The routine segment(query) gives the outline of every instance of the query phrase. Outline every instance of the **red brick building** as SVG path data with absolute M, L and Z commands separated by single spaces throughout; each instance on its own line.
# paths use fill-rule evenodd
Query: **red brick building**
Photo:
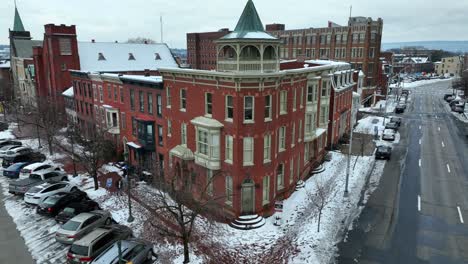
M 311 169 L 319 165 L 325 153 L 330 114 L 335 122 L 349 121 L 349 114 L 342 112 L 349 106 L 348 95 L 354 85 L 350 64 L 320 61 L 300 63 L 296 61 L 280 65 L 280 50 L 281 40 L 264 31 L 252 1 L 248 2 L 235 30 L 215 41 L 216 71 L 186 69 L 160 68 L 166 94 L 166 103 L 163 113 L 167 120 L 166 148 L 169 152 L 169 162 L 166 171 L 186 165 L 191 172 L 191 177 L 183 179 L 183 185 L 197 194 L 196 185 L 207 184 L 210 195 L 225 197 L 220 202 L 224 213 L 232 218 L 248 214 L 258 214 L 266 216 L 272 214 L 275 201 L 289 196 L 294 190 L 298 181 L 308 177 Z M 336 117 L 329 112 L 332 89 L 337 99 L 337 109 L 342 115 Z
M 280 49 L 279 54 L 280 59 L 286 60 L 295 59 L 305 60 L 316 59 L 326 59 L 351 63 L 354 69 L 361 69 L 365 75 L 362 100 L 374 94 L 378 88 L 380 75 L 379 70 L 379 63 L 383 23 L 383 19 L 372 20 L 371 18 L 359 17 L 351 17 L 346 26 L 342 26 L 329 22 L 327 27 L 323 28 L 318 28 L 296 29 L 286 30 L 284 24 L 274 24 L 266 25 L 266 30 L 272 35 L 281 39 L 283 45 Z M 225 29 L 219 32 L 195 33 L 187 33 L 187 40 L 188 63 L 195 69 L 211 70 L 215 69 L 216 61 L 216 51 L 214 41 L 218 38 L 231 32 Z

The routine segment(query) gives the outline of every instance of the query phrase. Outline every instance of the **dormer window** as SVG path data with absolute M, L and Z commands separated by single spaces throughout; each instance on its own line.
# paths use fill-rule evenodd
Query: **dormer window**
M 159 54 L 160 53 L 155 53 L 155 60 L 161 60 L 161 58 Z
M 99 61 L 103 60 L 107 60 L 106 59 L 103 54 L 104 53 L 98 53 L 98 59 Z
M 129 53 L 129 59 L 127 60 L 136 60 L 133 54 L 134 53 Z

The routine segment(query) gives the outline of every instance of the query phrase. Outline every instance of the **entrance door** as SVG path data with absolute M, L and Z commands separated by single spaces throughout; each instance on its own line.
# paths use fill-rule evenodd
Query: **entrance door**
M 242 188 L 241 196 L 242 198 L 242 214 L 253 214 L 255 211 L 255 204 L 254 206 L 255 199 L 255 195 L 254 190 L 255 192 L 255 186 L 253 181 L 248 179 L 243 181 Z

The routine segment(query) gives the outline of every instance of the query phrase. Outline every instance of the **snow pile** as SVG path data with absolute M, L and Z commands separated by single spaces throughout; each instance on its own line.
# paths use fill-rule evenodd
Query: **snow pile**
M 400 88 L 404 89 L 407 88 L 412 88 L 428 84 L 431 84 L 440 82 L 444 82 L 449 80 L 452 78 L 447 78 L 449 79 L 438 79 L 422 80 L 411 82 L 402 82 L 400 86 Z M 398 85 L 396 84 L 391 84 L 390 87 L 393 88 L 398 87 Z
M 375 131 L 377 130 L 380 139 L 374 139 L 374 142 L 376 142 L 376 145 L 386 145 L 390 146 L 399 143 L 400 139 L 400 133 L 396 132 L 394 141 L 386 141 L 381 139 L 383 131 L 385 130 L 384 119 L 384 117 L 374 116 L 368 116 L 360 120 L 358 120 L 358 124 L 353 131 L 356 133 L 362 133 L 366 134 L 375 135 Z M 385 119 L 386 123 L 390 122 L 391 115 Z

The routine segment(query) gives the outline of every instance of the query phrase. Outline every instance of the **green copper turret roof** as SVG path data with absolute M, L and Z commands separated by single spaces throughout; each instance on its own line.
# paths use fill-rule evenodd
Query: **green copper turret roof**
M 235 29 L 234 32 L 247 32 L 264 31 L 264 28 L 262 23 L 260 19 L 254 4 L 252 0 L 248 0 L 248 1 L 239 20 Z
M 21 18 L 18 11 L 17 7 L 15 5 L 15 11 L 14 22 L 13 31 L 25 31 L 25 29 L 22 22 Z
M 248 0 L 246 5 L 234 31 L 227 35 L 221 38 L 222 39 L 267 39 L 272 40 L 277 39 L 269 34 L 265 32 L 264 28 L 256 9 L 254 4 L 252 0 Z

